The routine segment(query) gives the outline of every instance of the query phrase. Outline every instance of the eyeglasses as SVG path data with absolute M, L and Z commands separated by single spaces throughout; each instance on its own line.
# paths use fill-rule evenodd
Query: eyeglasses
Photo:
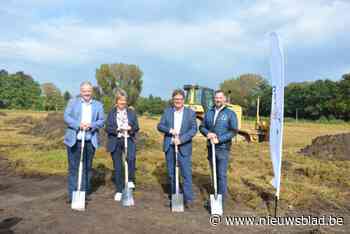
M 174 101 L 181 101 L 185 99 L 182 98 L 173 98 Z

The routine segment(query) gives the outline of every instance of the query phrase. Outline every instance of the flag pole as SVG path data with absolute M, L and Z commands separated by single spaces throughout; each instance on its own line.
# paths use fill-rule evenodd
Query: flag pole
M 277 212 L 278 202 L 278 198 L 276 194 L 275 197 L 275 206 L 274 213 L 274 217 L 277 217 Z

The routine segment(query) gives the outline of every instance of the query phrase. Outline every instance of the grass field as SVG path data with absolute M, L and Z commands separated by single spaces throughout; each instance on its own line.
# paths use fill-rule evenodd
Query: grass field
M 281 209 L 288 209 L 296 208 L 305 209 L 350 209 L 349 203 L 350 195 L 350 161 L 328 161 L 304 156 L 298 153 L 300 149 L 311 143 L 312 139 L 321 135 L 342 133 L 350 131 L 350 124 L 338 124 L 300 123 L 286 122 L 284 130 L 284 140 L 282 170 L 281 203 Z M 50 143 L 61 139 L 48 139 L 44 137 L 38 137 L 23 133 L 33 127 L 34 122 L 41 121 L 46 117 L 47 113 L 43 112 L 15 111 L 3 111 L 7 116 L 0 116 L 0 155 L 8 158 L 17 171 L 28 173 L 39 173 L 65 175 L 67 170 L 66 152 L 64 146 L 50 149 Z M 269 143 L 251 144 L 243 142 L 236 142 L 232 149 L 228 175 L 229 191 L 232 201 L 262 212 L 269 211 L 274 192 L 270 182 L 272 175 L 272 167 L 269 155 Z M 139 120 L 141 129 L 139 147 L 137 155 L 137 183 L 146 185 L 155 186 L 166 183 L 165 161 L 162 149 L 162 135 L 156 131 L 157 117 L 140 117 Z M 193 184 L 198 187 L 200 192 L 199 196 L 207 197 L 207 189 L 210 185 L 209 169 L 206 152 L 205 139 L 199 134 L 194 138 L 193 161 Z M 97 152 L 94 162 L 94 168 L 106 167 L 112 169 L 112 162 L 110 156 L 102 146 Z M 243 122 L 243 128 L 253 127 L 254 121 Z

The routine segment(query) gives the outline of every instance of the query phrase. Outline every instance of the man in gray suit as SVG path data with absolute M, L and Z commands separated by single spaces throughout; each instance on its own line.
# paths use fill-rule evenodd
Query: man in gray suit
M 164 134 L 163 150 L 165 153 L 169 180 L 171 187 L 171 194 L 175 194 L 175 145 L 178 145 L 179 149 L 178 160 L 183 180 L 183 190 L 186 209 L 191 209 L 193 205 L 192 176 L 192 138 L 197 134 L 197 128 L 196 115 L 194 111 L 184 106 L 185 95 L 183 90 L 175 90 L 172 95 L 173 106 L 166 109 L 165 110 L 158 125 L 158 130 Z
M 70 100 L 64 112 L 64 121 L 67 126 L 65 133 L 64 140 L 67 149 L 68 159 L 68 203 L 71 203 L 72 197 L 72 191 L 77 190 L 78 172 L 81 150 L 82 134 L 85 130 L 85 145 L 83 151 L 83 167 L 82 190 L 86 192 L 88 196 L 91 191 L 90 183 L 92 163 L 95 151 L 99 146 L 99 129 L 104 126 L 104 112 L 102 103 L 97 101 L 92 98 L 93 90 L 93 85 L 89 82 L 83 82 L 80 86 L 80 97 Z

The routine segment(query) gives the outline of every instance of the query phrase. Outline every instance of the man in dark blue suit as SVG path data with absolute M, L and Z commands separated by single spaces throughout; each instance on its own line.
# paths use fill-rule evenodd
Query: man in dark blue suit
M 171 190 L 171 194 L 175 194 L 175 145 L 178 145 L 179 149 L 178 155 L 178 159 L 181 175 L 183 178 L 183 190 L 185 203 L 185 207 L 189 209 L 193 206 L 192 176 L 192 138 L 197 134 L 197 128 L 196 115 L 194 111 L 184 106 L 185 95 L 183 90 L 179 89 L 174 91 L 172 95 L 173 106 L 166 109 L 165 110 L 158 125 L 158 130 L 164 134 L 163 151 L 165 152 L 168 174 Z
M 232 138 L 235 137 L 237 129 L 237 118 L 236 114 L 225 105 L 226 101 L 226 98 L 223 91 L 219 90 L 215 92 L 215 105 L 205 113 L 204 119 L 201 124 L 199 128 L 200 132 L 207 138 L 208 156 L 208 161 L 209 159 L 211 170 L 213 166 L 212 157 L 212 150 L 211 143 L 215 143 L 216 163 L 217 174 L 218 184 L 218 194 L 221 194 L 224 200 L 227 190 L 227 174 L 228 164 L 232 142 Z

